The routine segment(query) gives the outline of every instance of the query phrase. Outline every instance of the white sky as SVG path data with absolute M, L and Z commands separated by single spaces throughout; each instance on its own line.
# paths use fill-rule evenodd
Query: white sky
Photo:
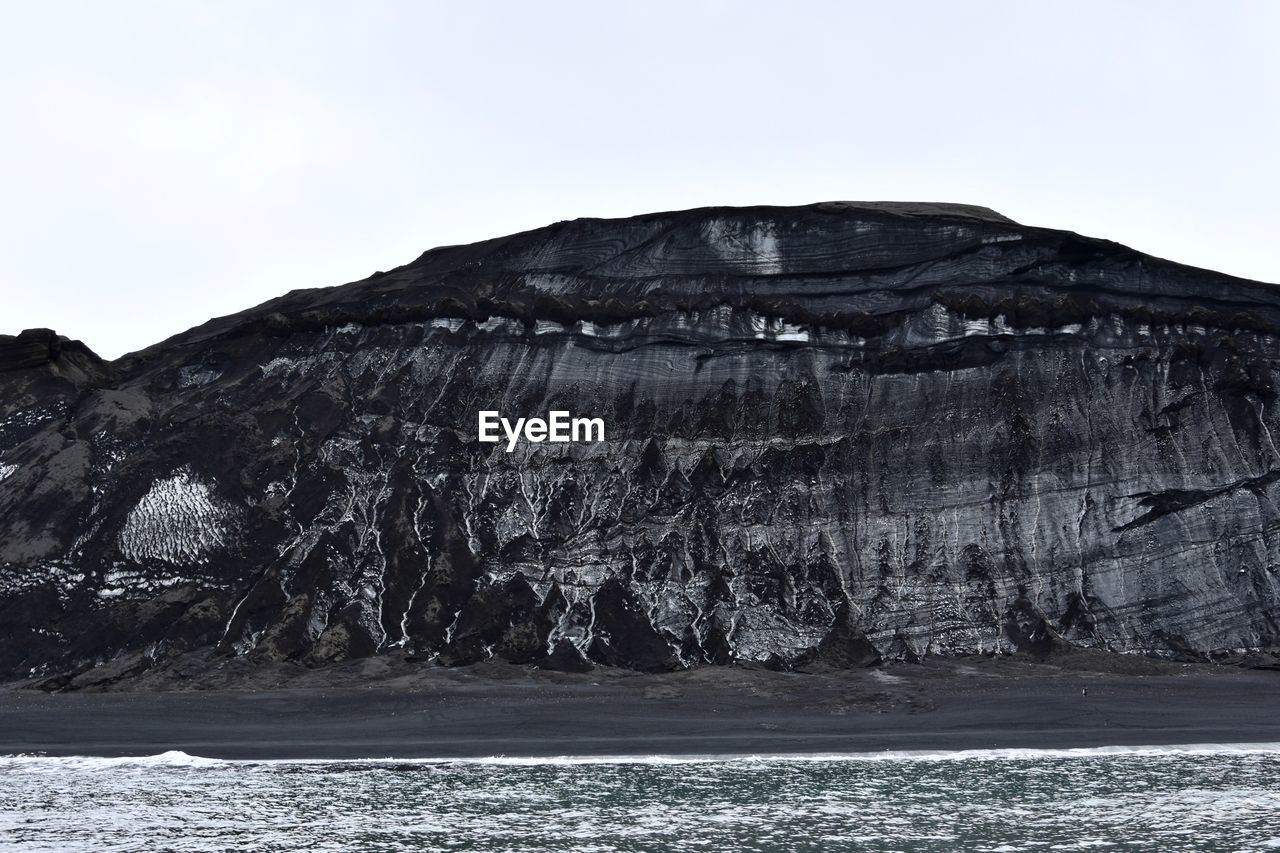
M 1258 2 L 695 2 L 271 2 L 0 2 L 0 333 L 47 325 L 113 357 L 297 287 L 338 284 L 407 262 L 431 246 L 477 240 L 579 216 L 616 216 L 710 204 L 804 203 L 832 199 L 954 201 L 987 205 L 1020 221 L 1115 239 L 1154 254 L 1251 278 L 1280 282 L 1280 3 Z

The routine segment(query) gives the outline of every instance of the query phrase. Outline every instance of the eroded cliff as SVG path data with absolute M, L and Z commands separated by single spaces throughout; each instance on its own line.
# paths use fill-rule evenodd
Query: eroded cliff
M 295 292 L 106 365 L 85 348 L 52 338 L 0 339 L 0 674 L 74 684 L 137 672 L 184 650 L 318 663 L 387 652 L 451 664 L 498 658 L 567 668 L 594 662 L 652 671 L 739 660 L 860 665 L 882 658 L 1024 650 L 1039 656 L 1066 645 L 1193 658 L 1278 645 L 1276 359 L 1280 351 L 1280 289 L 1151 258 L 1113 243 L 1018 224 L 985 209 L 956 205 L 830 203 L 797 208 L 715 208 L 614 220 L 578 220 L 469 246 L 434 249 L 410 264 L 343 287 Z M 476 441 L 477 410 L 529 417 L 555 408 L 606 420 L 604 443 L 501 446 Z

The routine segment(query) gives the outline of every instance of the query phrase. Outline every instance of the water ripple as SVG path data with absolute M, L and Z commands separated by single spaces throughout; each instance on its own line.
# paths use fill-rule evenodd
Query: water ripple
M 27 850 L 353 850 L 613 851 L 950 850 L 1252 850 L 1280 846 L 1280 753 L 1269 746 L 1255 749 L 1207 748 L 1063 751 L 683 760 L 576 760 L 223 762 L 171 753 L 147 759 L 0 757 L 0 845 Z

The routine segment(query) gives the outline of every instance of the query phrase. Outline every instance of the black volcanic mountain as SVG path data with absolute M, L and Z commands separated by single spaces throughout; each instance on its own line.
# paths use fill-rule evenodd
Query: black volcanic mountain
M 294 292 L 110 363 L 47 330 L 0 338 L 0 677 L 72 686 L 129 676 L 185 652 L 317 664 L 385 653 L 455 665 L 492 658 L 564 668 L 604 664 L 651 671 L 742 661 L 860 666 L 881 659 L 1023 651 L 1039 656 L 1070 646 L 1189 658 L 1276 647 L 1280 612 L 1280 460 L 1276 381 L 1280 342 L 1280 289 L 1159 260 L 1110 242 L 1021 225 L 982 207 L 838 202 L 801 207 L 711 208 L 614 220 L 583 219 L 467 246 L 432 249 L 410 264 L 340 287 Z M 602 443 L 479 443 L 477 411 L 539 417 L 554 409 L 606 421 Z

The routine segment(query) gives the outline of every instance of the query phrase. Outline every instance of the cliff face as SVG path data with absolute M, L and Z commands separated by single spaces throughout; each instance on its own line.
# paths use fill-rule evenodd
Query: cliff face
M 589 661 L 648 670 L 739 660 L 857 665 L 884 658 L 1023 650 L 1042 655 L 1064 644 L 1183 657 L 1276 646 L 1280 608 L 1276 360 L 1280 352 L 1280 289 L 1154 259 L 1113 243 L 1019 225 L 981 207 L 831 203 L 799 208 L 708 209 L 615 220 L 580 220 L 478 244 L 431 250 L 409 265 L 339 288 L 294 292 L 239 315 L 217 320 L 107 366 L 76 345 L 46 358 L 0 338 L 0 673 L 8 677 L 126 675 L 188 650 L 319 663 L 383 652 L 459 664 L 494 657 L 571 668 Z M 555 409 L 606 421 L 606 441 L 590 444 L 482 444 L 475 439 L 478 410 L 525 418 Z

